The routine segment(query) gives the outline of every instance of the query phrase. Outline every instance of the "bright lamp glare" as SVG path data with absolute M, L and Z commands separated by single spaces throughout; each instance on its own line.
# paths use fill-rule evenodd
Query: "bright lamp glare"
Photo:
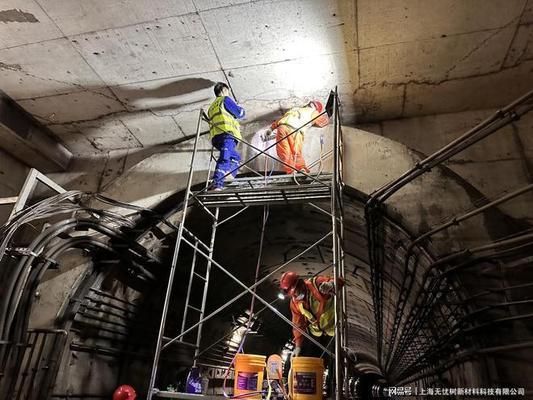
M 280 292 L 280 294 L 279 292 L 277 296 L 280 300 L 284 300 L 285 298 L 284 294 Z

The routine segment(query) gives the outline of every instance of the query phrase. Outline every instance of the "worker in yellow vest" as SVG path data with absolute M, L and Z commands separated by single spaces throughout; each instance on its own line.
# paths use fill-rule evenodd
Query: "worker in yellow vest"
M 299 171 L 309 172 L 302 154 L 303 149 L 304 135 L 311 125 L 323 127 L 329 123 L 329 118 L 327 114 L 320 115 L 324 109 L 323 104 L 319 101 L 312 101 L 302 107 L 295 107 L 286 112 L 283 117 L 273 123 L 272 126 L 276 133 L 276 149 L 279 159 L 284 163 L 283 168 L 287 174 Z M 303 127 L 302 126 L 314 119 L 314 121 Z
M 309 279 L 302 279 L 296 272 L 288 271 L 281 276 L 280 287 L 284 293 L 290 297 L 290 306 L 293 324 L 303 331 L 309 332 L 320 343 L 325 347 L 331 348 L 332 342 L 335 332 L 335 316 L 334 305 L 335 285 L 333 278 L 325 276 L 316 276 Z M 328 374 L 325 383 L 326 393 L 331 393 L 333 370 L 333 358 L 323 353 L 321 349 L 308 341 L 298 329 L 293 328 L 294 348 L 290 362 L 297 356 L 323 357 L 328 370 Z M 344 279 L 338 278 L 336 287 L 341 288 L 344 284 Z
M 302 279 L 299 275 L 292 271 L 288 271 L 283 274 L 280 280 L 280 287 L 284 293 L 290 296 L 290 307 L 292 314 L 292 323 L 302 330 L 307 331 L 314 336 L 319 337 L 325 336 L 329 337 L 333 337 L 335 333 L 334 308 L 334 299 L 333 299 L 335 287 L 333 278 L 325 276 L 316 276 L 310 279 Z M 294 327 L 293 334 L 295 347 L 293 353 L 293 357 L 300 355 L 304 338 L 303 334 Z M 338 277 L 338 287 L 342 287 L 345 281 Z
M 234 178 L 237 174 L 241 157 L 236 149 L 238 142 L 236 138 L 241 139 L 240 126 L 238 120 L 244 118 L 245 114 L 245 110 L 234 101 L 230 96 L 229 88 L 224 82 L 219 82 L 214 86 L 214 91 L 216 98 L 209 108 L 208 113 L 210 129 L 210 136 L 213 146 L 220 152 L 217 161 L 213 177 L 212 189 L 217 190 L 222 190 L 224 186 L 224 179 L 226 175 L 230 173 Z

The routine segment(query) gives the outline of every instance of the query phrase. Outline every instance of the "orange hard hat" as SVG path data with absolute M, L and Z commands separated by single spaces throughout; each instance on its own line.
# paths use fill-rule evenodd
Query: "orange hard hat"
M 288 271 L 283 273 L 280 280 L 280 288 L 285 291 L 289 293 L 290 289 L 294 288 L 300 277 L 297 273 L 290 271 Z
M 112 399 L 115 400 L 135 400 L 137 396 L 136 392 L 132 386 L 128 385 L 121 385 L 114 391 Z
M 324 106 L 323 105 L 320 101 L 316 100 L 314 100 L 307 103 L 310 105 L 312 104 L 316 110 L 316 111 L 320 113 L 324 110 Z

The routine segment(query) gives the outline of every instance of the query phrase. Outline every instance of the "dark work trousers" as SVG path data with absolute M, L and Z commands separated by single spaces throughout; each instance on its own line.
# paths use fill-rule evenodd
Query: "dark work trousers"
M 230 133 L 223 133 L 214 136 L 212 140 L 213 145 L 220 153 L 218 158 L 213 176 L 213 188 L 222 188 L 224 185 L 224 176 L 230 172 L 235 177 L 238 172 L 239 163 L 241 159 L 240 154 L 235 150 L 238 142 Z

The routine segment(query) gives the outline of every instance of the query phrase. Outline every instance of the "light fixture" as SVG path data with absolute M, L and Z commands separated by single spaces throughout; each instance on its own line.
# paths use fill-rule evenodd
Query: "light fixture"
M 279 292 L 277 296 L 280 300 L 284 300 L 285 298 L 284 294 L 280 292 Z

